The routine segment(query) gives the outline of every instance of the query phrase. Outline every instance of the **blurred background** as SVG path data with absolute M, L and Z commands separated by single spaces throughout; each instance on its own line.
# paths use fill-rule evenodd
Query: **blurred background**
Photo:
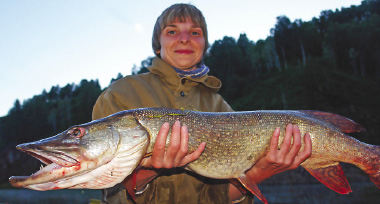
M 166 7 L 181 1 L 142 1 L 136 2 L 114 1 L 106 3 L 102 1 L 68 1 L 62 2 L 40 1 L 0 1 L 0 83 L 2 98 L 0 102 L 0 188 L 0 203 L 39 203 L 43 202 L 66 203 L 88 203 L 90 199 L 100 199 L 100 192 L 96 190 L 67 190 L 40 192 L 11 188 L 7 179 L 12 175 L 29 175 L 39 169 L 40 162 L 15 148 L 16 144 L 33 141 L 55 135 L 73 125 L 90 121 L 92 108 L 98 96 L 110 83 L 127 75 L 146 72 L 152 60 L 151 35 L 156 19 Z M 232 6 L 230 1 L 192 1 L 204 14 L 208 23 L 210 48 L 204 60 L 211 70 L 209 74 L 221 78 L 223 85 L 220 93 L 235 110 L 318 110 L 336 113 L 352 119 L 365 127 L 368 132 L 351 134 L 363 142 L 380 145 L 380 37 L 380 0 L 352 1 L 265 1 L 252 1 L 236 0 Z M 325 187 L 301 169 L 276 175 L 259 186 L 270 203 L 373 203 L 380 200 L 380 192 L 363 172 L 350 165 L 342 165 L 353 189 L 350 195 L 339 195 Z

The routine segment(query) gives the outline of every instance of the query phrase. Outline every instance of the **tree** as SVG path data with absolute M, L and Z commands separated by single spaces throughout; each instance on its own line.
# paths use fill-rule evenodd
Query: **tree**
M 96 81 L 92 80 L 90 81 L 84 80 L 82 80 L 79 86 L 76 87 L 73 92 L 72 105 L 72 123 L 74 124 L 78 124 L 90 121 L 92 120 L 92 110 L 96 100 L 100 94 L 101 93 L 101 89 L 99 84 L 97 80 Z
M 290 56 L 291 50 L 293 46 L 292 45 L 292 32 L 291 30 L 292 26 L 290 20 L 285 16 L 281 16 L 277 17 L 277 22 L 274 29 L 271 31 L 275 41 L 277 52 L 280 53 L 280 61 L 283 67 L 286 69 L 288 68 L 288 59 Z
M 112 78 L 110 84 L 111 84 L 116 81 L 124 77 L 123 76 L 121 73 L 118 73 L 117 77 L 116 78 Z
M 235 99 L 239 96 L 244 92 L 242 86 L 247 78 L 247 74 L 245 74 L 245 59 L 242 52 L 234 38 L 230 37 L 224 37 L 223 40 L 219 40 L 214 42 L 211 47 L 208 53 L 204 58 L 205 63 L 210 67 L 210 74 L 216 76 L 222 81 L 224 85 L 220 91 L 223 94 L 227 101 L 231 101 Z
M 145 73 L 149 72 L 148 67 L 152 65 L 153 59 L 156 57 L 148 57 L 148 58 L 142 61 L 141 64 L 140 68 L 138 68 L 135 66 L 133 67 L 132 72 L 133 75 Z

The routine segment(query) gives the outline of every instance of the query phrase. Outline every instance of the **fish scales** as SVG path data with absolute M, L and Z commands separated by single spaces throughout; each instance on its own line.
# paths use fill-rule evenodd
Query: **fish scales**
M 286 125 L 290 123 L 298 125 L 303 136 L 307 131 L 310 134 L 313 142 L 321 141 L 324 145 L 325 136 L 329 134 L 331 129 L 338 132 L 338 129 L 326 123 L 322 126 L 320 125 L 321 121 L 296 111 L 267 111 L 245 112 L 223 113 L 206 113 L 191 111 L 172 110 L 162 109 L 153 109 L 148 111 L 144 110 L 142 113 L 137 113 L 136 117 L 141 124 L 148 130 L 152 142 L 148 148 L 148 152 L 152 151 L 156 137 L 160 128 L 164 122 L 168 122 L 172 124 L 177 120 L 188 127 L 189 133 L 189 151 L 195 151 L 201 142 L 206 142 L 206 148 L 200 157 L 195 161 L 189 165 L 189 168 L 202 175 L 214 178 L 225 178 L 238 177 L 248 169 L 269 150 L 271 136 L 274 130 L 278 127 L 282 128 L 279 145 L 283 139 Z M 315 152 L 326 152 L 330 147 L 322 145 L 322 148 L 317 148 Z M 336 141 L 337 137 L 329 137 L 330 140 Z M 167 141 L 168 146 L 170 139 L 170 132 Z M 314 138 L 320 136 L 320 138 Z
M 174 123 L 177 119 L 188 127 L 189 135 L 189 151 L 195 151 L 201 142 L 206 142 L 207 146 L 201 157 L 188 167 L 194 170 L 208 169 L 201 174 L 214 178 L 223 178 L 236 176 L 242 172 L 242 165 L 246 169 L 250 167 L 257 156 L 254 152 L 255 139 L 248 136 L 253 134 L 252 128 L 248 126 L 248 121 L 253 119 L 249 115 L 239 114 L 201 114 L 194 112 L 163 112 L 159 111 L 138 117 L 138 121 L 147 129 L 151 137 L 151 142 L 155 140 L 157 134 L 163 122 Z M 153 150 L 154 142 L 152 142 L 149 147 L 148 152 Z M 167 145 L 170 140 L 170 134 L 167 140 Z M 258 150 L 256 154 L 261 154 Z

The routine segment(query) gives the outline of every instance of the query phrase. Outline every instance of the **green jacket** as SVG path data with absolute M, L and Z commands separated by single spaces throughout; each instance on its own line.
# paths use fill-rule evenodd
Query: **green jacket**
M 137 75 L 127 76 L 115 82 L 100 95 L 93 109 L 93 119 L 98 119 L 123 110 L 147 107 L 154 107 L 181 108 L 201 111 L 216 112 L 222 112 L 233 111 L 232 109 L 217 92 L 221 86 L 220 80 L 212 76 L 207 75 L 200 78 L 194 79 L 190 77 L 182 78 L 178 75 L 172 67 L 159 58 L 154 58 L 152 67 L 149 67 L 149 73 Z M 227 180 L 216 180 L 200 176 L 182 169 L 183 168 L 177 168 L 154 179 L 144 193 L 136 197 L 137 203 L 150 203 L 154 204 L 163 203 L 231 203 L 228 192 L 229 184 Z M 102 191 L 103 195 L 103 199 L 109 203 L 132 203 L 127 195 L 124 186 L 120 184 L 113 187 Z M 247 198 L 244 203 L 252 203 L 252 198 Z

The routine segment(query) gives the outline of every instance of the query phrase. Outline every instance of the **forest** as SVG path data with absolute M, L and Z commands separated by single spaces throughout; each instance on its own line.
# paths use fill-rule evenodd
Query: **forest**
M 378 128 L 380 124 L 380 0 L 365 0 L 359 5 L 333 11 L 329 10 L 322 11 L 320 16 L 308 21 L 296 20 L 292 22 L 285 16 L 278 16 L 270 36 L 255 42 L 251 40 L 243 33 L 236 39 L 226 36 L 222 39 L 213 42 L 204 58 L 205 64 L 210 67 L 210 74 L 221 79 L 223 86 L 219 92 L 236 111 L 247 110 L 317 110 L 335 113 L 352 119 L 365 127 L 368 132 L 351 134 L 363 142 L 380 145 L 380 132 Z M 55 135 L 73 125 L 91 121 L 92 108 L 97 98 L 103 90 L 97 80 L 83 80 L 78 84 L 68 84 L 64 87 L 54 86 L 49 90 L 24 101 L 16 100 L 12 108 L 6 116 L 0 118 L 0 183 L 6 183 L 10 174 L 15 175 L 21 174 L 22 170 L 16 164 L 30 164 L 31 168 L 39 164 L 29 160 L 29 156 L 14 149 L 17 144 L 33 141 Z M 139 67 L 134 67 L 132 74 L 144 73 L 151 62 L 153 57 L 147 57 Z M 120 73 L 110 83 L 123 77 Z

